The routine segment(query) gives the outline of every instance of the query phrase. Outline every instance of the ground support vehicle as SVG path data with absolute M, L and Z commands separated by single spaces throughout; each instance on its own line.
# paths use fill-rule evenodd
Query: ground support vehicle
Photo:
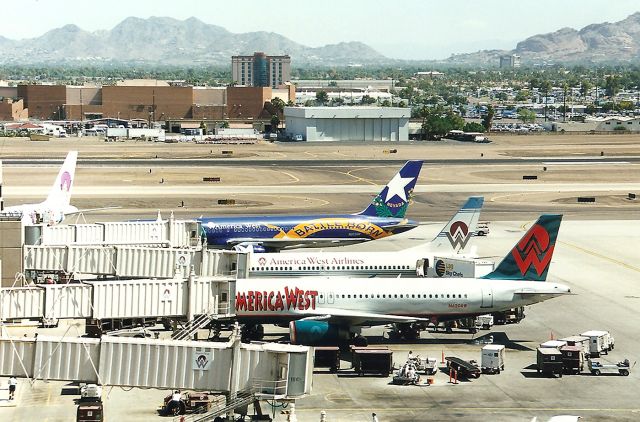
M 537 372 L 546 375 L 557 375 L 562 378 L 563 372 L 563 366 L 562 353 L 557 348 L 540 348 L 537 349 Z
M 485 330 L 489 330 L 493 327 L 494 323 L 494 319 L 493 315 L 489 314 L 485 314 L 487 315 L 480 315 L 476 317 L 475 322 L 476 328 Z
M 474 360 L 466 361 L 457 357 L 452 357 L 450 356 L 445 358 L 449 372 L 456 371 L 459 377 L 468 378 L 479 378 L 481 374 L 481 371 Z
M 582 333 L 581 336 L 590 338 L 589 342 L 590 348 L 589 346 L 590 357 L 600 357 L 601 354 L 608 354 L 608 352 L 614 349 L 614 339 L 608 331 L 598 330 L 592 330 Z
M 603 363 L 598 360 L 594 359 L 588 359 L 588 368 L 592 375 L 600 375 L 604 373 L 617 373 L 623 376 L 628 376 L 630 372 L 630 363 L 628 359 L 626 359 L 615 364 Z
M 212 397 L 205 393 L 186 392 L 181 394 L 181 399 L 179 403 L 172 401 L 172 394 L 170 394 L 164 398 L 163 404 L 158 412 L 163 416 L 172 416 L 183 415 L 187 413 L 204 413 L 210 410 L 212 405 Z
M 418 355 L 407 360 L 407 363 L 413 364 L 418 372 L 423 372 L 427 375 L 434 375 L 437 371 L 437 359 L 429 357 L 422 358 Z
M 525 318 L 524 307 L 519 307 L 517 308 L 513 308 L 507 311 L 495 312 L 491 314 L 494 318 L 494 324 L 498 325 L 502 325 L 512 323 L 518 323 Z

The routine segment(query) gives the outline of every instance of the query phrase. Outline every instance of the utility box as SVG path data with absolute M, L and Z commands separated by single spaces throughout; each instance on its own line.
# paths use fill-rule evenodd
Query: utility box
M 392 358 L 393 354 L 392 350 L 376 349 L 353 349 L 354 370 L 360 375 L 369 374 L 378 374 L 387 377 L 391 374 L 393 366 Z
M 103 404 L 100 402 L 96 402 L 92 403 L 79 403 L 77 410 L 76 422 L 102 422 L 104 419 Z
M 486 345 L 481 349 L 481 369 L 483 373 L 494 373 L 498 374 L 504 370 L 505 345 L 497 345 L 492 344 Z

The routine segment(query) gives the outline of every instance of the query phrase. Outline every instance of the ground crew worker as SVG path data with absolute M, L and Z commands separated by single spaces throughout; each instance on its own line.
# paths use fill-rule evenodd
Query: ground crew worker
M 9 380 L 9 400 L 13 400 L 15 397 L 15 393 L 17 385 L 17 379 L 13 376 L 11 376 Z
M 379 422 L 379 421 L 377 417 L 376 413 L 372 413 L 372 422 Z

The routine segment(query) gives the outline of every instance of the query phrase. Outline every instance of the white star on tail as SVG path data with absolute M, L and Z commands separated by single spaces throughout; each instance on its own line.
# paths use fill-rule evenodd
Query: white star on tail
M 406 196 L 405 187 L 415 178 L 411 177 L 405 178 L 401 177 L 400 173 L 397 173 L 391 181 L 387 185 L 388 189 L 385 200 L 387 202 L 396 195 L 403 199 L 406 203 L 408 200 Z

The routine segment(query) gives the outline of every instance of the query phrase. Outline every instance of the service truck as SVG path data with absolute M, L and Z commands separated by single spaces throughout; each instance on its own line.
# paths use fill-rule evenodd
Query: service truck
M 589 351 L 590 357 L 598 357 L 602 354 L 606 354 L 614 348 L 614 339 L 608 331 L 600 330 L 591 330 L 591 331 L 582 332 L 581 336 L 588 337 L 589 339 Z

